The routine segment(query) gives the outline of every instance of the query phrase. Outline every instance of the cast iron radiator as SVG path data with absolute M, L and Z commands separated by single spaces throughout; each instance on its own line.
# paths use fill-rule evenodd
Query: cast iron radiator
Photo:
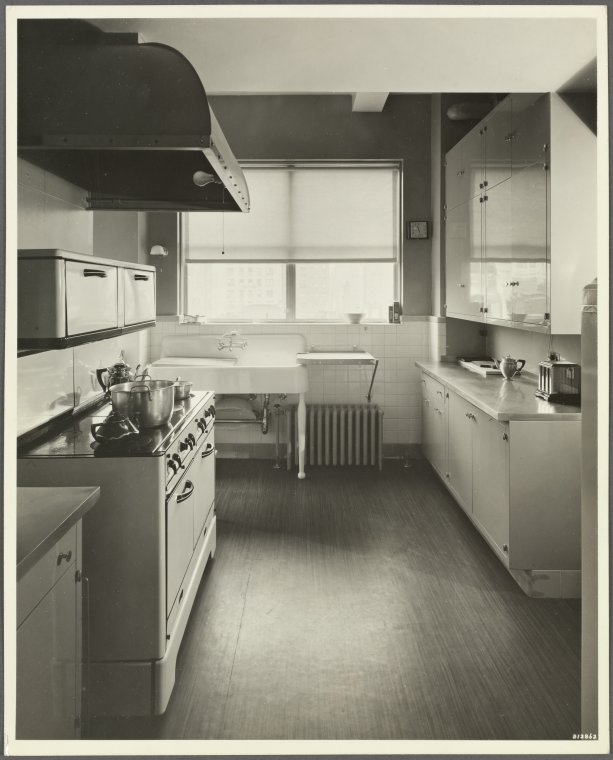
M 305 465 L 334 465 L 338 466 L 375 465 L 381 470 L 383 461 L 383 411 L 375 404 L 346 405 L 342 404 L 306 404 L 306 440 Z M 288 446 L 288 467 L 298 463 L 298 441 L 297 406 L 292 406 L 287 409 L 288 419 L 288 440 L 292 442 L 292 447 Z

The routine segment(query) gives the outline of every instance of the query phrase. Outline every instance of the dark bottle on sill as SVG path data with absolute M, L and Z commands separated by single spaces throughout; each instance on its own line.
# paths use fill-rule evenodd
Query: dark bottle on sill
M 393 322 L 397 324 L 399 324 L 401 320 L 400 321 L 401 310 L 400 303 L 396 300 L 393 304 Z
M 393 305 L 388 306 L 389 323 L 392 324 L 394 321 L 394 309 Z

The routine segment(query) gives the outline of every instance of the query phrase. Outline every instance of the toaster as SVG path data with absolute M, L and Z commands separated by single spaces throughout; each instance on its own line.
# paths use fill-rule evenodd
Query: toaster
M 548 360 L 540 361 L 538 369 L 538 388 L 535 394 L 538 397 L 554 403 L 580 405 L 580 387 L 581 369 L 579 364 L 559 359 L 559 354 L 551 353 Z

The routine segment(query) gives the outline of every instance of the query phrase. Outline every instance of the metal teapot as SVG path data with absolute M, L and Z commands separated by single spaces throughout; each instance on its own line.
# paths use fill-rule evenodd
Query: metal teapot
M 526 362 L 522 359 L 515 359 L 508 355 L 501 360 L 493 359 L 495 365 L 501 372 L 504 378 L 510 380 L 524 368 Z
M 101 443 L 111 443 L 139 433 L 138 428 L 134 425 L 130 419 L 117 412 L 113 412 L 104 422 L 91 424 L 91 433 L 95 440 Z
M 108 391 L 111 386 L 119 383 L 128 382 L 133 379 L 131 368 L 122 358 L 119 361 L 107 368 L 96 369 L 96 374 L 98 382 L 104 391 Z M 106 378 L 104 376 L 106 372 Z
M 130 366 L 121 358 L 119 361 L 107 368 L 96 369 L 96 374 L 98 382 L 104 391 L 108 392 L 110 387 L 121 383 L 130 382 L 140 378 L 144 379 L 148 374 L 147 370 L 139 374 L 139 369 L 141 365 L 137 365 L 135 372 L 133 373 Z

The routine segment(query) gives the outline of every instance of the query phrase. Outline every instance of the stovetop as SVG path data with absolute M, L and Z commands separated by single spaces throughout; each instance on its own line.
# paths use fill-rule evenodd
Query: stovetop
M 144 429 L 137 435 L 129 436 L 117 442 L 96 442 L 91 433 L 91 424 L 104 422 L 113 410 L 110 402 L 104 402 L 97 408 L 63 422 L 55 430 L 51 430 L 44 438 L 21 448 L 18 452 L 18 457 L 103 457 L 160 456 L 164 454 L 182 429 L 195 415 L 196 411 L 213 403 L 215 395 L 209 391 L 196 391 L 189 398 L 177 405 L 168 424 L 160 427 Z

